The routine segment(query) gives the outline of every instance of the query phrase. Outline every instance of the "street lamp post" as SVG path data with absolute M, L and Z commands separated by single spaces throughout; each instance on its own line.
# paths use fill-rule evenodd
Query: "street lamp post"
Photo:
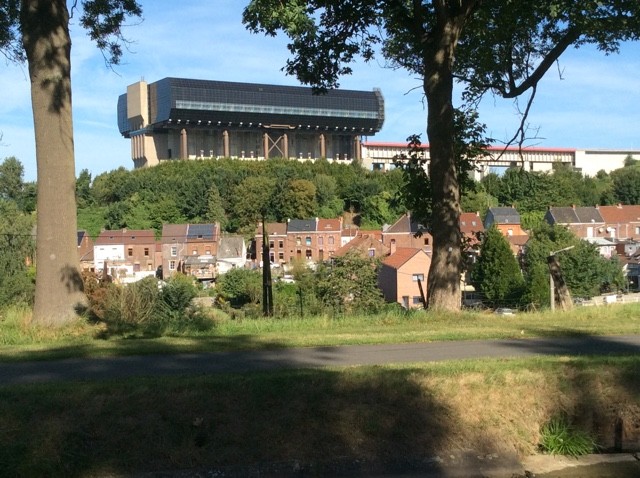
M 552 267 L 551 262 L 553 257 L 558 253 L 573 249 L 576 246 L 569 246 L 556 251 L 552 251 L 548 257 L 549 267 L 550 268 L 549 273 L 550 297 L 550 307 L 553 312 L 555 309 L 555 287 L 553 275 L 551 268 Z

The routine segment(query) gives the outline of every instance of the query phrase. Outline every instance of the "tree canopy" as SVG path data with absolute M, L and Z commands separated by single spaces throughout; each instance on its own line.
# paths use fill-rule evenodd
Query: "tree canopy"
M 459 156 L 456 150 L 456 129 L 453 87 L 455 80 L 463 84 L 464 111 L 477 104 L 486 92 L 513 99 L 529 91 L 528 111 L 539 81 L 569 47 L 593 44 L 606 53 L 617 52 L 621 41 L 637 40 L 640 33 L 640 4 L 634 0 L 579 1 L 575 0 L 512 1 L 494 0 L 426 0 L 409 2 L 401 0 L 251 0 L 244 11 L 243 20 L 250 31 L 273 35 L 281 32 L 288 36 L 291 56 L 284 67 L 284 71 L 321 92 L 338 86 L 340 76 L 352 73 L 350 66 L 359 56 L 367 62 L 380 54 L 390 67 L 400 67 L 419 76 L 423 81 L 423 89 L 427 102 L 427 132 L 430 149 L 430 196 L 432 208 L 429 220 L 434 238 L 433 259 L 429 275 L 429 307 L 459 309 L 460 273 L 462 268 L 461 237 L 459 228 L 460 198 Z M 524 132 L 522 127 L 513 138 L 523 140 Z

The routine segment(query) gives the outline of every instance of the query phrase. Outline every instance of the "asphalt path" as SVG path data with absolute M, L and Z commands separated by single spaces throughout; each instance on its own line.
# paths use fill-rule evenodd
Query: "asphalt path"
M 88 381 L 153 376 L 182 375 L 198 375 L 291 369 L 418 363 L 465 359 L 530 357 L 544 355 L 627 355 L 640 353 L 640 335 L 602 336 L 558 337 L 471 341 L 454 341 L 423 343 L 321 347 L 190 354 L 129 356 L 98 358 L 76 358 L 52 361 L 43 361 L 0 363 L 0 386 L 43 383 L 59 381 Z

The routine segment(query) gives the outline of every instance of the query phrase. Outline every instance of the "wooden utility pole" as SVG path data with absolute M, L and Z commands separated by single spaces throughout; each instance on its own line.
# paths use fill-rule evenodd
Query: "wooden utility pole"
M 262 251 L 263 275 L 263 314 L 265 317 L 269 317 L 273 316 L 273 304 L 272 283 L 269 252 L 269 242 L 264 215 L 262 218 L 262 234 L 263 238 Z

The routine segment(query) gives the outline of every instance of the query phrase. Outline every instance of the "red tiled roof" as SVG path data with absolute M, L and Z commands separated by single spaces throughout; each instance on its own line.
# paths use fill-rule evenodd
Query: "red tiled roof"
M 621 223 L 629 223 L 640 222 L 640 205 L 616 205 L 614 206 L 598 206 L 601 215 L 605 222 L 610 224 Z
M 342 227 L 342 222 L 339 218 L 337 219 L 318 219 L 317 227 L 316 232 L 335 231 L 341 231 Z
M 422 249 L 416 248 L 397 248 L 395 252 L 384 260 L 383 264 L 392 268 L 397 269 L 401 267 L 418 253 L 425 253 Z

